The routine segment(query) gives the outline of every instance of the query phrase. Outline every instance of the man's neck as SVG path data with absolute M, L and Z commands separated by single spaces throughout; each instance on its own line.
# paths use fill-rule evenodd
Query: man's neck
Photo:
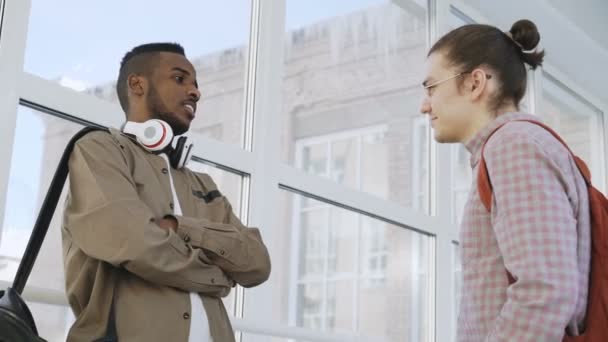
M 503 114 L 513 112 L 518 112 L 518 109 L 513 105 L 508 105 L 501 108 L 495 111 L 481 111 L 474 115 L 475 118 L 471 122 L 470 128 L 461 141 L 462 144 L 465 144 L 477 134 L 481 130 L 498 117 Z

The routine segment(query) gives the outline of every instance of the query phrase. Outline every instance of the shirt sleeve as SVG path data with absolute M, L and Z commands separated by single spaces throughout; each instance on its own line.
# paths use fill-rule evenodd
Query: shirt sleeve
M 492 223 L 495 235 L 506 269 L 515 280 L 507 289 L 507 299 L 486 341 L 561 341 L 568 323 L 575 311 L 578 291 L 576 219 L 567 192 L 567 177 L 556 158 L 549 154 L 546 148 L 528 134 L 513 131 L 503 134 L 499 131 L 489 142 L 484 155 L 493 188 L 494 197 Z
M 202 293 L 211 296 L 219 297 L 227 295 L 234 282 L 217 266 L 211 263 L 201 251 L 192 249 L 174 232 L 161 229 L 156 223 L 156 218 L 152 211 L 139 197 L 125 157 L 118 144 L 111 135 L 105 132 L 94 132 L 88 134 L 77 142 L 69 160 L 70 182 L 68 199 L 65 215 L 65 227 L 74 242 L 84 253 L 93 258 L 107 262 L 117 267 L 121 267 L 134 274 L 153 283 L 178 288 L 185 291 Z
M 177 233 L 194 247 L 202 249 L 212 262 L 217 265 L 233 280 L 244 287 L 250 287 L 258 285 L 267 280 L 270 274 L 271 267 L 270 258 L 266 247 L 263 242 L 258 228 L 250 228 L 245 226 L 234 214 L 231 206 L 227 199 L 224 198 L 226 216 L 222 222 L 213 222 L 204 218 L 196 218 L 180 216 L 176 216 L 178 223 Z

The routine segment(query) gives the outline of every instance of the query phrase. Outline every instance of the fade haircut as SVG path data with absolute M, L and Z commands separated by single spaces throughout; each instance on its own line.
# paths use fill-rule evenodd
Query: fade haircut
M 149 77 L 159 61 L 159 56 L 161 52 L 167 52 L 174 53 L 185 56 L 184 48 L 180 45 L 176 43 L 149 43 L 134 47 L 132 50 L 126 53 L 121 62 L 117 82 L 116 90 L 121 107 L 126 114 L 129 109 L 127 77 L 131 74 L 135 74 Z

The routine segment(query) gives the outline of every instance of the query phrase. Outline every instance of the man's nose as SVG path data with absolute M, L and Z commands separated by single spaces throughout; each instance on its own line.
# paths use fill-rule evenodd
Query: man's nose
M 431 110 L 431 105 L 428 96 L 424 96 L 421 103 L 420 108 L 420 112 L 423 114 L 430 114 Z
M 201 97 L 201 93 L 199 89 L 194 87 L 189 90 L 188 95 L 190 97 L 194 100 L 198 102 L 199 101 Z

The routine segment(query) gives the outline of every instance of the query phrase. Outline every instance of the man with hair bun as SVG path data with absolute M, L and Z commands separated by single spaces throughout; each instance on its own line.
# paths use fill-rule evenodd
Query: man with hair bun
M 561 341 L 565 334 L 576 336 L 583 332 L 587 302 L 590 262 L 590 216 L 587 186 L 567 148 L 541 124 L 538 117 L 520 111 L 519 105 L 526 91 L 526 65 L 534 69 L 543 63 L 544 51 L 536 51 L 540 36 L 535 24 L 528 20 L 519 20 L 506 32 L 489 25 L 466 25 L 449 32 L 435 43 L 428 53 L 426 75 L 423 85 L 425 92 L 420 111 L 428 116 L 437 142 L 444 143 L 462 143 L 471 154 L 470 162 L 475 176 L 466 205 L 460 232 L 463 281 L 457 331 L 457 341 Z M 490 192 L 482 192 L 482 181 L 490 185 Z

